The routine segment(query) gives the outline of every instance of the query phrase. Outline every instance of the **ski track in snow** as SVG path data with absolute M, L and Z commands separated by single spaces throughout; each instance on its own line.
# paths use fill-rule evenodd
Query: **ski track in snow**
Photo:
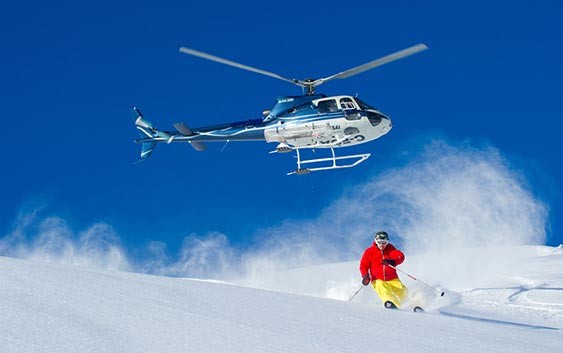
M 466 306 L 483 308 L 483 310 L 500 312 L 507 314 L 524 314 L 528 317 L 539 319 L 543 319 L 555 323 L 560 323 L 563 319 L 563 288 L 544 288 L 540 287 L 534 288 L 514 287 L 512 288 L 502 288 L 476 289 L 463 294 L 463 302 Z

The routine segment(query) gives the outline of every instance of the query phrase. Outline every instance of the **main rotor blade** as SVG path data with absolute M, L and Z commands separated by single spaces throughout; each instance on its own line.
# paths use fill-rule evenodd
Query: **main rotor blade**
M 416 45 L 388 55 L 361 65 L 328 77 L 315 80 L 314 85 L 317 86 L 327 81 L 334 79 L 342 79 L 350 77 L 371 69 L 414 54 L 428 49 L 428 47 L 424 44 L 421 43 Z
M 277 74 L 256 68 L 225 59 L 209 54 L 192 49 L 185 47 L 180 47 L 179 51 L 186 54 L 195 56 L 227 65 L 235 67 L 253 72 L 272 77 L 277 79 L 295 84 L 300 86 L 304 86 L 296 80 L 289 79 L 281 76 Z

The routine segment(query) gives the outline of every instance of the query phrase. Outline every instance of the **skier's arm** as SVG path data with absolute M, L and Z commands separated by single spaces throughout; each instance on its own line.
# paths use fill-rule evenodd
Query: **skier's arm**
M 395 262 L 395 265 L 399 265 L 404 262 L 405 258 L 404 254 L 399 250 L 395 249 L 396 250 L 391 251 L 389 255 L 389 258 Z
M 366 250 L 363 255 L 360 262 L 360 272 L 362 276 L 362 283 L 365 287 L 367 285 L 371 282 L 371 278 L 369 273 L 369 269 L 371 266 L 371 262 L 368 255 Z
M 363 277 L 364 277 L 369 274 L 369 269 L 371 266 L 371 262 L 367 253 L 367 250 L 366 250 L 363 255 L 360 261 L 360 265 L 359 269 L 362 276 Z

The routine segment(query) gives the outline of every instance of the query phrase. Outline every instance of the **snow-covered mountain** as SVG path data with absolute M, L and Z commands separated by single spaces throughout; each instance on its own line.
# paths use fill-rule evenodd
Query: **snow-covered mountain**
M 509 249 L 511 261 L 503 262 L 504 253 L 497 250 L 472 249 L 482 254 L 491 251 L 468 268 L 456 267 L 455 262 L 441 257 L 440 263 L 449 265 L 435 266 L 431 272 L 425 271 L 434 259 L 424 255 L 409 258 L 401 269 L 423 277 L 425 282 L 446 290 L 445 297 L 439 297 L 430 289 L 402 275 L 413 296 L 412 304 L 423 304 L 430 310 L 424 314 L 383 309 L 372 289 L 366 286 L 352 302 L 346 301 L 360 286 L 356 262 L 337 263 L 237 279 L 232 283 L 156 276 L 0 257 L 0 352 L 81 352 L 339 352 L 563 352 L 563 249 L 547 247 L 519 247 Z M 471 251 L 462 256 L 471 259 Z

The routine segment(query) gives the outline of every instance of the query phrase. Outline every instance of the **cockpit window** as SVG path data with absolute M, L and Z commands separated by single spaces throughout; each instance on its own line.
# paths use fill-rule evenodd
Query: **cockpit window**
M 338 109 L 335 99 L 330 99 L 328 100 L 319 101 L 318 104 L 318 108 L 320 113 L 325 113 L 337 111 Z
M 358 98 L 355 98 L 356 101 L 362 110 L 376 110 L 376 109 L 370 106 Z
M 380 124 L 381 123 L 383 119 L 387 119 L 386 117 L 380 114 L 370 111 L 368 111 L 367 114 L 369 120 L 372 126 L 376 126 Z
M 344 97 L 340 99 L 340 105 L 343 110 L 357 109 L 354 103 L 351 98 L 347 97 Z

